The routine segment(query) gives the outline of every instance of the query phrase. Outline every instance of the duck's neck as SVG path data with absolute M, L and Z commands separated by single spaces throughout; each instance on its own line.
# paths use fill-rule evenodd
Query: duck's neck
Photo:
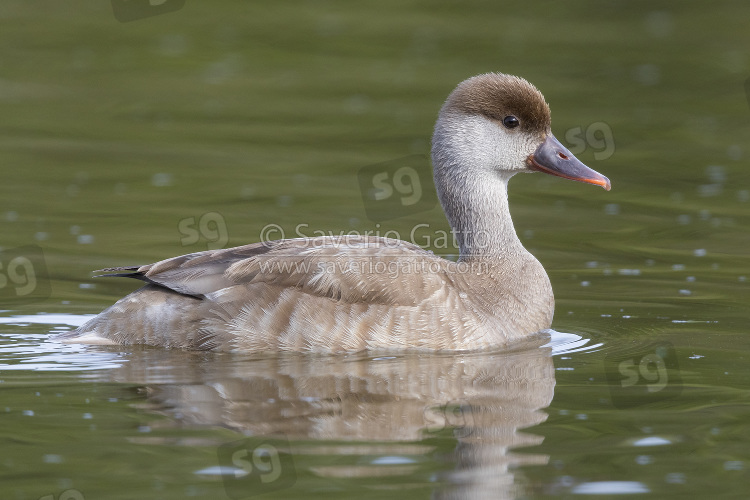
M 507 189 L 509 180 L 518 169 L 499 167 L 511 164 L 522 153 L 513 149 L 516 145 L 503 143 L 499 138 L 497 126 L 485 118 L 446 111 L 446 103 L 436 123 L 432 144 L 432 155 L 434 180 L 441 203 L 452 228 L 456 235 L 461 260 L 480 259 L 507 260 L 527 253 L 517 237 L 509 210 Z
M 503 260 L 516 257 L 527 252 L 518 238 L 509 211 L 507 187 L 511 174 L 505 175 L 490 171 L 470 171 L 457 165 L 451 166 L 444 166 L 435 169 L 435 180 L 441 202 L 456 237 L 462 261 L 481 259 Z M 462 174 L 450 175 L 457 172 Z

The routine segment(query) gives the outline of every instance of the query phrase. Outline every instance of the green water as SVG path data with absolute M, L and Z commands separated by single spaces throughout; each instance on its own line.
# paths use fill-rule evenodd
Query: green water
M 178 10 L 121 24 L 109 2 L 4 1 L 0 7 L 0 395 L 3 499 L 176 498 L 544 498 L 548 497 L 745 498 L 750 466 L 748 354 L 750 193 L 747 140 L 750 117 L 744 82 L 750 77 L 750 5 L 741 1 L 699 2 L 576 1 L 572 2 L 236 2 L 187 2 Z M 92 279 L 89 271 L 109 266 L 142 264 L 185 253 L 258 241 L 271 227 L 286 233 L 391 231 L 445 255 L 456 252 L 435 239 L 449 228 L 438 206 L 427 202 L 406 213 L 378 212 L 361 190 L 362 169 L 374 164 L 414 165 L 421 177 L 439 104 L 460 80 L 493 70 L 522 75 L 540 88 L 552 107 L 553 130 L 584 162 L 611 178 L 612 192 L 539 174 L 517 176 L 511 183 L 511 208 L 520 238 L 547 268 L 558 302 L 552 332 L 510 352 L 452 356 L 371 356 L 250 358 L 223 354 L 65 346 L 47 341 L 50 333 L 71 329 L 136 287 L 126 280 Z

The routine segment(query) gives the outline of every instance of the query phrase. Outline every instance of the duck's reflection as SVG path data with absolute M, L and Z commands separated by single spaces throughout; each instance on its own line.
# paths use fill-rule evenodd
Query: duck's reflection
M 478 354 L 318 357 L 295 355 L 262 360 L 223 354 L 200 354 L 147 349 L 130 353 L 128 363 L 108 374 L 107 379 L 145 385 L 148 410 L 169 415 L 165 425 L 228 427 L 246 436 L 285 436 L 298 465 L 320 477 L 343 479 L 355 477 L 360 478 L 413 475 L 415 480 L 437 482 L 436 498 L 515 498 L 517 466 L 546 463 L 547 456 L 511 450 L 540 443 L 543 438 L 519 431 L 544 421 L 547 416 L 542 410 L 552 402 L 555 382 L 550 348 L 540 347 L 548 340 L 540 337 L 512 351 Z M 323 457 L 357 456 L 358 460 L 319 460 Z

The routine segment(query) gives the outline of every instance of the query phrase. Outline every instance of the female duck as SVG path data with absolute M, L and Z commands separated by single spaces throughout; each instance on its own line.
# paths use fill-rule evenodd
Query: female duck
M 610 180 L 580 163 L 551 133 L 549 108 L 541 93 L 523 78 L 491 72 L 463 81 L 448 97 L 439 114 L 432 141 L 434 178 L 439 198 L 459 244 L 459 262 L 448 261 L 407 242 L 377 237 L 290 239 L 190 254 L 143 266 L 106 269 L 113 276 L 126 276 L 147 282 L 145 286 L 123 298 L 84 325 L 59 337 L 63 342 L 97 344 L 141 344 L 192 349 L 255 352 L 273 351 L 336 352 L 370 350 L 471 350 L 504 345 L 551 326 L 555 301 L 544 267 L 520 244 L 508 209 L 507 182 L 516 173 L 537 171 L 610 188 Z M 381 268 L 399 271 L 379 274 Z

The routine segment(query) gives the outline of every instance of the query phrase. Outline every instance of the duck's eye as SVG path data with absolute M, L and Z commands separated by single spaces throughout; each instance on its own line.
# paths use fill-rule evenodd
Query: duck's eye
M 516 127 L 520 125 L 520 123 L 518 119 L 514 116 L 512 115 L 508 115 L 510 116 L 506 116 L 503 120 L 503 125 L 507 128 L 511 129 Z

